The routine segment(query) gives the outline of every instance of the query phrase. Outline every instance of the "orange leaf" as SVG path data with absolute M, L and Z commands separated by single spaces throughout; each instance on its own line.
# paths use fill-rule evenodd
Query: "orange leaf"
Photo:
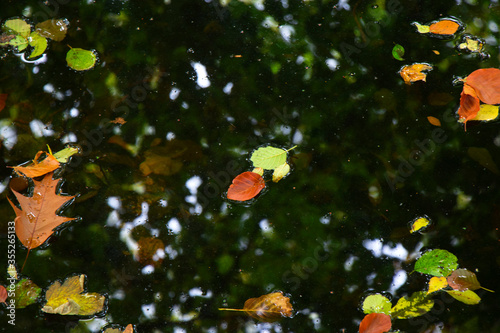
M 428 116 L 427 119 L 429 122 L 431 124 L 435 126 L 441 127 L 441 123 L 439 119 L 435 117 L 431 116 Z
M 227 194 L 227 198 L 231 200 L 240 201 L 245 201 L 253 198 L 265 187 L 265 183 L 262 177 L 258 174 L 253 172 L 248 171 L 242 173 L 235 178 L 229 188 Z
M 1 111 L 5 108 L 6 104 L 6 101 L 8 94 L 0 94 L 0 111 Z
M 255 319 L 265 322 L 274 322 L 285 317 L 291 318 L 293 315 L 293 308 L 288 297 L 284 296 L 282 292 L 280 291 L 257 297 L 259 298 L 251 298 L 246 301 L 242 310 L 241 309 L 219 308 L 219 310 L 230 311 L 243 311 L 248 315 Z
M 39 246 L 45 242 L 49 236 L 53 234 L 55 228 L 65 222 L 73 220 L 75 218 L 63 217 L 56 214 L 60 207 L 76 196 L 65 196 L 57 195 L 56 191 L 59 180 L 52 179 L 53 173 L 48 173 L 41 181 L 33 180 L 35 186 L 33 192 L 33 196 L 29 197 L 24 196 L 16 191 L 11 189 L 21 206 L 21 210 L 13 203 L 8 199 L 16 214 L 15 223 L 16 234 L 22 244 L 30 250 Z
M 359 329 L 359 333 L 381 333 L 386 332 L 390 330 L 392 325 L 390 316 L 386 314 L 380 313 L 371 313 L 366 315 L 360 324 Z
M 425 71 L 429 71 L 433 69 L 431 65 L 424 63 L 413 63 L 415 64 L 403 66 L 400 70 L 399 73 L 404 80 L 406 84 L 410 85 L 412 83 L 419 80 L 426 81 L 426 77 L 427 73 L 422 72 Z
M 461 94 L 460 105 L 458 112 L 459 117 L 466 125 L 466 122 L 476 117 L 480 109 L 479 99 L 476 94 L 474 89 L 470 87 L 467 83 L 465 83 Z
M 449 19 L 445 19 L 438 21 L 430 25 L 429 28 L 430 33 L 441 35 L 452 35 L 456 33 L 461 26 L 461 25 L 454 21 Z
M 6 305 L 6 302 L 5 302 L 8 296 L 8 294 L 6 288 L 2 285 L 0 285 L 0 303 L 5 303 Z
M 53 171 L 58 168 L 60 164 L 52 154 L 47 154 L 46 158 L 39 162 L 37 161 L 44 152 L 40 150 L 36 155 L 32 163 L 26 166 L 18 166 L 12 167 L 17 173 L 21 173 L 30 178 L 33 178 L 41 176 Z
M 486 68 L 484 69 L 479 69 L 473 72 L 464 79 L 465 83 L 474 89 L 476 93 L 478 98 L 484 103 L 489 104 L 500 104 L 500 69 L 494 68 Z

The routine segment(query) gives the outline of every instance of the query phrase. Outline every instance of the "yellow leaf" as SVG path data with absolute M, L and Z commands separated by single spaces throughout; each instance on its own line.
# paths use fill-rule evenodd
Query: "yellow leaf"
M 97 293 L 88 293 L 84 292 L 84 287 L 85 275 L 78 276 L 74 276 L 66 279 L 62 285 L 59 281 L 54 282 L 48 289 L 45 295 L 47 302 L 42 309 L 43 312 L 54 314 L 88 316 L 103 311 L 106 297 Z
M 399 73 L 405 82 L 405 83 L 409 85 L 416 81 L 426 81 L 427 73 L 424 73 L 424 71 L 429 71 L 433 69 L 431 65 L 424 63 L 413 63 L 415 64 L 403 66 L 400 70 Z
M 242 311 L 253 318 L 265 322 L 274 322 L 285 317 L 291 318 L 293 315 L 293 308 L 288 297 L 284 296 L 282 292 L 275 292 L 255 298 L 248 299 L 245 303 L 243 309 L 218 308 L 219 310 L 228 311 Z
M 416 22 L 413 22 L 413 25 L 415 25 L 417 29 L 418 32 L 422 34 L 429 33 L 430 31 L 430 27 L 427 25 L 422 25 Z
M 53 155 L 56 160 L 60 163 L 67 163 L 70 157 L 78 153 L 79 153 L 79 149 L 75 147 L 69 146 L 61 150 L 54 154 Z
M 481 121 L 489 121 L 494 120 L 498 117 L 499 111 L 499 106 L 495 105 L 484 104 L 480 104 L 480 109 L 476 117 L 475 117 L 470 120 Z
M 422 229 L 426 227 L 431 223 L 428 217 L 424 216 L 423 217 L 419 217 L 410 222 L 410 232 L 413 233 L 419 231 L 424 231 L 420 229 Z
M 391 317 L 399 319 L 406 319 L 423 315 L 424 314 L 431 310 L 434 305 L 434 301 L 427 297 L 426 291 L 421 291 L 419 292 L 414 292 L 410 297 L 406 296 L 399 299 L 396 305 L 392 308 L 390 313 Z
M 442 289 L 448 286 L 448 283 L 446 277 L 432 277 L 429 282 L 429 289 L 427 293 L 428 294 L 429 294 Z
M 277 182 L 287 175 L 288 174 L 290 170 L 290 166 L 289 164 L 285 162 L 285 163 L 279 166 L 274 170 L 272 178 L 273 182 Z
M 470 290 L 463 291 L 455 290 L 447 290 L 447 293 L 454 298 L 464 303 L 469 305 L 473 305 L 478 304 L 481 300 L 481 299 L 474 291 Z
M 258 174 L 261 176 L 263 176 L 264 170 L 263 168 L 258 167 L 256 168 L 255 168 L 251 171 Z

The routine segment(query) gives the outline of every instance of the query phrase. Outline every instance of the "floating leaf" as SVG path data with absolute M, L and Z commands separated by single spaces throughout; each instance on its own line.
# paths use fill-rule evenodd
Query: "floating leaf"
M 88 70 L 94 67 L 97 60 L 96 52 L 92 51 L 86 50 L 79 48 L 73 48 L 68 51 L 66 58 L 67 63 L 69 67 L 75 70 L 80 71 Z
M 375 313 L 379 313 L 390 314 L 391 309 L 392 305 L 388 298 L 380 294 L 373 294 L 366 297 L 363 302 L 362 307 L 364 313 L 366 314 Z
M 404 47 L 398 44 L 397 44 L 393 47 L 392 52 L 392 54 L 395 59 L 401 61 L 405 60 L 402 58 L 404 55 L 405 51 Z
M 429 294 L 435 292 L 444 288 L 448 286 L 448 283 L 446 278 L 444 277 L 432 277 L 429 282 L 429 286 L 427 294 Z
M 15 299 L 16 301 L 16 308 L 24 308 L 36 302 L 42 291 L 43 290 L 30 280 L 28 279 L 23 279 L 18 281 L 16 285 Z
M 47 301 L 41 311 L 52 314 L 69 315 L 90 316 L 102 311 L 103 311 L 106 298 L 102 295 L 97 293 L 86 293 L 84 288 L 85 276 L 83 274 L 78 276 L 74 276 L 66 279 L 62 285 L 59 281 L 54 282 L 48 289 L 45 295 Z
M 284 296 L 282 292 L 275 292 L 255 298 L 248 299 L 245 303 L 243 309 L 239 309 L 219 308 L 219 310 L 228 311 L 243 311 L 248 315 L 255 319 L 265 322 L 274 322 L 285 317 L 291 318 L 293 314 L 293 308 L 288 297 Z
M 448 18 L 444 18 L 437 21 L 434 21 L 429 24 L 425 25 L 420 24 L 416 22 L 412 23 L 417 27 L 417 31 L 422 34 L 429 34 L 434 37 L 442 38 L 446 38 L 451 37 L 461 29 L 463 28 L 463 23 L 462 23 L 456 19 Z
M 107 328 L 104 329 L 102 333 L 133 333 L 134 331 L 133 325 L 131 324 L 130 324 L 122 331 L 121 329 L 117 328 L 114 326 Z
M 274 171 L 272 177 L 273 182 L 277 182 L 287 175 L 290 171 L 290 166 L 289 164 L 285 162 L 284 164 L 277 167 Z
M 371 313 L 367 314 L 361 322 L 359 328 L 359 333 L 380 333 L 387 332 L 392 328 L 391 318 L 389 315 L 382 313 Z
M 0 111 L 1 111 L 5 108 L 6 104 L 6 99 L 7 101 L 8 94 L 0 94 Z
M 468 155 L 482 166 L 487 169 L 496 174 L 500 173 L 499 172 L 498 166 L 497 166 L 488 150 L 485 148 L 473 147 L 469 147 L 467 151 Z
M 464 35 L 463 35 L 461 40 L 457 47 L 458 50 L 473 53 L 481 53 L 483 49 L 484 45 L 484 41 L 480 38 L 466 34 Z
M 276 148 L 271 146 L 266 146 L 268 147 L 263 147 L 259 148 L 253 152 L 251 158 L 250 158 L 253 163 L 254 167 L 258 167 L 262 168 L 266 170 L 272 170 L 285 163 L 286 161 L 288 151 L 295 148 L 296 146 L 288 150 L 284 150 L 280 148 Z
M 264 170 L 265 169 L 259 168 L 255 168 L 251 171 L 258 174 L 261 176 L 263 176 Z
M 435 117 L 429 116 L 428 115 L 427 119 L 429 122 L 431 124 L 435 126 L 441 127 L 441 123 L 439 119 Z
M 488 291 L 493 292 L 493 291 L 482 287 L 477 279 L 476 274 L 466 269 L 456 269 L 452 274 L 447 277 L 447 281 L 450 286 L 451 287 L 456 290 L 462 291 L 471 290 L 476 290 L 481 288 Z
M 26 49 L 29 44 L 29 43 L 28 39 L 18 35 L 17 35 L 8 43 L 11 45 L 17 48 L 18 51 L 20 52 Z
M 465 84 L 473 88 L 476 93 L 478 98 L 484 103 L 489 104 L 500 104 L 500 69 L 494 68 L 485 68 L 476 70 L 464 79 L 464 90 L 465 88 Z
M 499 105 L 481 104 L 480 107 L 479 111 L 475 117 L 469 120 L 478 121 L 491 121 L 497 119 L 499 114 Z
M 51 19 L 38 23 L 35 27 L 36 31 L 42 36 L 60 42 L 65 38 L 67 32 L 68 26 L 67 22 L 62 19 Z
M 476 293 L 471 290 L 462 291 L 456 290 L 447 290 L 446 292 L 451 296 L 461 302 L 469 305 L 473 305 L 478 304 L 481 300 L 481 299 Z
M 8 293 L 6 289 L 3 285 L 0 285 L 0 303 L 3 303 L 7 305 L 6 300 L 8 296 Z
M 28 23 L 21 19 L 12 19 L 6 21 L 3 26 L 3 30 L 7 32 L 21 36 L 27 39 L 31 32 L 31 27 Z
M 465 82 L 463 89 L 462 94 L 461 92 L 460 106 L 458 110 L 459 119 L 465 124 L 470 120 L 476 117 L 480 109 L 480 103 L 475 90 L 467 84 Z
M 406 296 L 399 299 L 397 303 L 391 310 L 391 317 L 399 319 L 406 319 L 419 316 L 424 314 L 431 310 L 434 305 L 434 301 L 427 297 L 427 293 L 424 291 L 418 291 L 420 292 L 415 292 L 409 297 Z
M 431 221 L 430 220 L 427 216 L 422 216 L 424 217 L 419 217 L 410 222 L 410 232 L 413 233 L 418 231 L 422 232 L 423 230 L 421 229 L 423 229 L 430 225 Z
M 440 277 L 443 276 L 447 276 L 453 271 L 457 268 L 457 257 L 451 253 L 445 250 L 440 249 L 436 249 L 425 253 L 419 258 L 415 264 L 414 270 L 422 273 Z
M 253 198 L 265 187 L 265 183 L 263 179 L 259 174 L 252 172 L 247 171 L 242 173 L 233 179 L 233 181 L 228 190 L 227 194 L 227 198 L 231 200 L 240 201 L 245 201 Z
M 55 228 L 65 222 L 73 220 L 75 218 L 63 217 L 56 214 L 60 207 L 66 204 L 76 196 L 63 196 L 55 194 L 59 183 L 59 179 L 52 179 L 53 174 L 49 172 L 41 181 L 33 180 L 35 185 L 32 197 L 27 197 L 13 190 L 12 191 L 19 202 L 21 210 L 8 199 L 16 214 L 15 222 L 16 234 L 23 245 L 30 249 L 36 248 L 45 242 L 48 237 L 53 234 Z
M 39 177 L 55 170 L 61 165 L 52 154 L 47 154 L 45 158 L 39 162 L 40 157 L 46 152 L 39 151 L 36 155 L 32 162 L 26 166 L 20 166 L 12 167 L 15 172 L 19 173 L 31 178 Z
M 16 279 L 17 281 L 18 277 L 17 270 L 15 266 L 12 264 L 11 263 L 8 267 L 7 272 L 10 277 Z
M 28 58 L 30 59 L 35 58 L 43 54 L 45 51 L 47 47 L 47 39 L 36 32 L 32 32 L 29 38 L 29 45 L 33 47 L 34 48 Z
M 432 66 L 426 63 L 413 63 L 415 64 L 403 66 L 400 70 L 399 73 L 403 79 L 406 84 L 411 85 L 413 82 L 421 80 L 422 81 L 426 81 L 427 72 L 426 74 L 425 71 L 429 71 L 433 69 Z
M 54 158 L 60 163 L 67 163 L 71 157 L 72 156 L 78 153 L 79 153 L 79 149 L 75 147 L 69 146 L 53 154 Z

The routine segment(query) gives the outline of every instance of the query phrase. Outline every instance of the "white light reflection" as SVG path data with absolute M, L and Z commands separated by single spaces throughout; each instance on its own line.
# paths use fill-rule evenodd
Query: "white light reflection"
M 395 295 L 396 290 L 398 289 L 406 283 L 407 279 L 407 274 L 405 270 L 399 269 L 394 274 L 390 289 L 388 290 L 391 294 Z
M 177 218 L 171 218 L 167 223 L 167 227 L 171 233 L 175 234 L 179 234 L 181 232 L 182 228 Z
M 11 150 L 13 147 L 17 142 L 17 134 L 14 126 L 10 125 L 11 121 L 7 119 L 4 119 L 0 121 L 0 140 L 6 149 Z
M 227 83 L 225 87 L 223 88 L 223 92 L 229 95 L 230 94 L 233 87 L 233 83 L 232 82 L 228 82 L 230 83 Z
M 172 90 L 170 92 L 169 97 L 171 100 L 175 100 L 179 95 L 181 91 L 180 89 L 176 88 L 172 88 Z
M 148 215 L 149 207 L 148 203 L 144 202 L 141 205 L 142 212 L 141 210 L 141 215 L 136 218 L 135 218 L 133 222 L 134 226 L 138 226 L 146 223 L 148 219 Z
M 143 267 L 141 271 L 142 274 L 144 275 L 148 275 L 152 274 L 155 270 L 154 266 L 152 265 L 148 265 L 144 267 Z
M 206 88 L 210 86 L 210 81 L 208 78 L 208 74 L 205 66 L 198 62 L 192 62 L 191 65 L 194 69 L 196 71 L 197 77 L 197 84 L 202 88 Z
M 202 289 L 198 287 L 199 288 L 193 288 L 189 290 L 188 294 L 192 297 L 196 297 L 211 298 L 212 296 L 212 291 L 210 290 L 206 291 L 208 292 L 203 292 L 203 290 Z
M 36 138 L 39 138 L 45 136 L 51 136 L 55 134 L 56 133 L 52 130 L 51 125 L 46 125 L 41 121 L 37 119 L 35 119 L 30 122 L 30 128 L 33 134 Z
M 327 66 L 330 70 L 335 71 L 338 69 L 339 63 L 336 59 L 330 58 L 325 61 L 325 62 Z
M 153 303 L 151 304 L 146 304 L 141 306 L 142 311 L 145 317 L 149 319 L 150 319 L 154 318 L 156 311 L 155 304 Z

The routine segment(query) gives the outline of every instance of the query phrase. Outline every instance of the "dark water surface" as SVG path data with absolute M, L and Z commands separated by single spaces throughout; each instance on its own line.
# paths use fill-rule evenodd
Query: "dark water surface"
M 62 192 L 79 196 L 63 215 L 80 219 L 69 223 L 43 247 L 32 250 L 22 273 L 42 288 L 74 274 L 86 274 L 87 290 L 108 295 L 107 312 L 95 319 L 41 313 L 45 300 L 16 311 L 16 326 L 8 325 L 5 307 L 0 308 L 3 332 L 97 332 L 106 324 L 135 325 L 137 332 L 356 332 L 364 315 L 359 304 L 369 292 L 389 295 L 394 305 L 400 297 L 427 289 L 428 276 L 412 271 L 418 254 L 429 249 L 445 249 L 457 256 L 459 267 L 475 272 L 481 285 L 498 292 L 475 291 L 483 300 L 477 305 L 466 305 L 442 293 L 435 293 L 435 306 L 428 314 L 412 319 L 392 319 L 394 332 L 500 332 L 498 282 L 500 274 L 500 187 L 498 174 L 500 137 L 498 122 L 467 124 L 467 133 L 456 117 L 462 86 L 452 82 L 479 68 L 499 67 L 499 40 L 500 8 L 496 1 L 224 1 L 53 1 L 2 1 L 1 20 L 24 16 L 32 25 L 50 18 L 66 18 L 69 22 L 68 34 L 62 42 L 51 41 L 41 61 L 29 63 L 6 47 L 0 63 L 0 93 L 8 93 L 7 106 L 0 113 L 1 161 L 1 282 L 6 285 L 7 223 L 16 217 L 6 198 L 14 198 L 8 187 L 12 169 L 4 168 L 28 161 L 48 145 L 56 152 L 72 141 L 83 150 L 64 170 Z M 269 145 L 286 148 L 298 147 L 288 153 L 292 172 L 278 183 L 268 182 L 265 192 L 248 204 L 231 203 L 224 196 L 234 176 L 253 169 L 249 157 L 255 148 Z M 273 323 L 259 323 L 243 314 L 218 311 L 220 307 L 241 308 L 247 299 L 280 290 L 291 298 L 296 316 Z M 418 34 L 412 22 L 426 23 L 450 15 L 462 21 L 466 28 L 454 38 L 440 39 Z M 99 61 L 95 68 L 81 73 L 67 67 L 65 57 L 69 46 L 98 51 Z M 406 86 L 398 73 L 402 65 L 425 61 L 434 67 L 425 81 Z M 485 39 L 488 58 L 457 52 L 456 46 L 464 32 Z M 408 222 L 426 214 L 433 222 L 425 233 L 409 234 Z M 159 244 L 156 256 L 147 260 L 139 255 L 138 244 Z M 397 43 L 405 47 L 404 61 L 395 60 L 390 52 Z M 27 250 L 18 241 L 16 258 L 18 268 L 22 267 Z M 439 118 L 442 127 L 430 125 L 427 116 Z M 109 123 L 118 117 L 125 119 L 125 124 Z

